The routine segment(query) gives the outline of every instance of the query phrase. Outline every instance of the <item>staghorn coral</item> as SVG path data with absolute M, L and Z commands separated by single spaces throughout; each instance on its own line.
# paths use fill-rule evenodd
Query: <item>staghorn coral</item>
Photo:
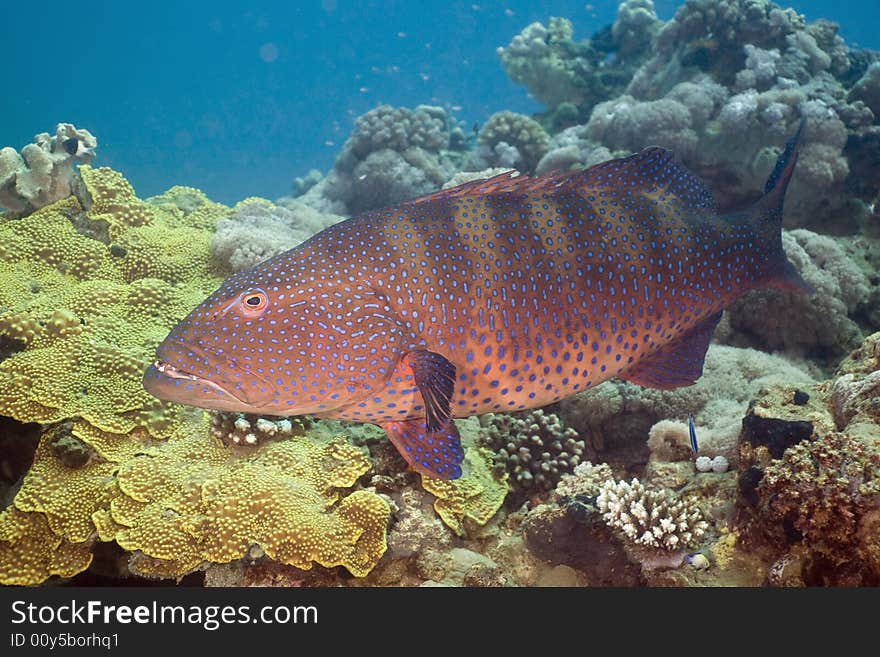
M 499 463 L 509 474 L 512 488 L 520 493 L 548 491 L 555 488 L 561 476 L 572 471 L 582 459 L 585 447 L 575 430 L 564 427 L 557 416 L 537 409 L 522 417 L 500 414 L 491 414 L 485 417 L 484 441 L 493 450 Z
M 647 488 L 635 477 L 631 482 L 609 480 L 600 485 L 596 503 L 606 523 L 621 533 L 632 545 L 642 548 L 672 551 L 683 549 L 696 543 L 705 535 L 708 525 L 699 509 L 686 501 L 677 498 L 666 489 L 654 490 Z
M 294 247 L 312 235 L 344 218 L 339 215 L 319 212 L 296 200 L 288 201 L 286 206 L 278 206 L 264 199 L 250 198 L 236 204 L 231 215 L 220 220 L 211 241 L 211 255 L 225 271 L 236 272 L 251 268 L 264 260 Z
M 0 522 L 0 573 L 10 573 L 2 583 L 38 583 L 52 573 L 50 568 L 21 570 L 12 556 L 29 545 L 34 533 L 13 531 L 22 517 L 46 519 L 51 535 L 45 539 L 49 555 L 60 546 L 87 555 L 94 541 L 114 541 L 133 554 L 129 567 L 138 574 L 157 577 L 179 577 L 207 561 L 222 563 L 242 558 L 255 543 L 273 560 L 308 570 L 315 561 L 327 567 L 342 565 L 358 577 L 368 573 L 384 552 L 389 510 L 387 503 L 375 494 L 361 489 L 344 496 L 341 489 L 350 488 L 371 465 L 362 451 L 337 439 L 296 437 L 268 443 L 254 450 L 230 452 L 209 435 L 207 418 L 186 424 L 165 441 L 116 435 L 117 449 L 103 445 L 94 449 L 101 455 L 78 467 L 70 467 L 52 447 L 50 434 L 43 437 L 33 466 L 7 514 L 10 523 Z M 59 572 L 68 577 L 88 566 L 88 559 L 81 559 L 77 568 Z M 87 444 L 91 436 L 75 427 L 73 431 Z M 16 573 L 28 581 L 15 581 Z
M 74 174 L 73 163 L 88 163 L 94 158 L 97 141 L 88 130 L 78 129 L 70 123 L 59 123 L 53 136 L 43 133 L 36 135 L 33 143 L 24 147 L 19 155 L 11 146 L 0 149 L 0 208 L 6 208 L 12 216 L 24 216 L 54 202 L 65 198 L 71 194 Z

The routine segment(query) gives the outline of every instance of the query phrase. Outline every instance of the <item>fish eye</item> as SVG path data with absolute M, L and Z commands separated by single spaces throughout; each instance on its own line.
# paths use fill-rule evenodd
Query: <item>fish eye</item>
M 259 316 L 268 304 L 268 296 L 263 290 L 255 289 L 242 294 L 239 298 L 239 302 L 240 310 L 245 314 L 249 316 Z

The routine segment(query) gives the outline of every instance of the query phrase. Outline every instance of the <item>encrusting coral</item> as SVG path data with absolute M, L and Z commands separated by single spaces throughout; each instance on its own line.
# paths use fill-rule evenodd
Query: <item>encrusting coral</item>
M 35 136 L 32 144 L 25 145 L 20 154 L 10 147 L 0 148 L 0 208 L 5 208 L 11 216 L 24 216 L 49 204 L 67 197 L 71 194 L 74 175 L 73 163 L 89 163 L 94 158 L 97 141 L 88 130 L 80 129 L 69 123 L 58 123 L 55 134 L 41 133 Z
M 844 562 L 853 559 L 854 554 L 864 549 L 861 528 L 865 517 L 880 510 L 880 451 L 843 434 L 831 434 L 814 440 L 804 441 L 786 450 L 781 459 L 775 460 L 764 470 L 764 476 L 758 487 L 758 493 L 770 522 L 778 522 L 800 536 L 810 551 L 820 552 L 824 558 L 834 562 Z M 880 577 L 880 555 L 869 555 L 875 576 Z M 880 542 L 880 536 L 868 544 L 876 547 Z
M 474 530 L 490 521 L 502 506 L 508 491 L 507 473 L 498 474 L 492 466 L 493 460 L 491 452 L 474 444 L 472 434 L 477 421 L 473 418 L 466 421 L 459 421 L 458 425 L 462 433 L 462 441 L 465 451 L 462 477 L 454 480 L 444 480 L 421 475 L 422 487 L 437 498 L 434 503 L 434 509 L 446 525 L 458 536 L 466 536 Z

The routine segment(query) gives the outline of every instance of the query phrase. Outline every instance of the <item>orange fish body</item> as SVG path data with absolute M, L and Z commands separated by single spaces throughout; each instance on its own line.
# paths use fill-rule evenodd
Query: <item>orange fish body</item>
M 747 291 L 762 286 L 807 289 L 783 253 L 780 234 L 783 196 L 797 159 L 800 129 L 779 159 L 761 200 L 746 212 L 719 217 L 708 188 L 663 149 L 653 148 L 579 172 L 549 174 L 536 178 L 501 176 L 452 188 L 384 210 L 366 213 L 328 228 L 297 247 L 231 277 L 175 328 L 158 349 L 158 360 L 145 374 L 144 385 L 155 396 L 201 407 L 278 415 L 306 414 L 379 424 L 414 469 L 435 477 L 457 478 L 463 454 L 451 418 L 541 407 L 617 376 L 650 387 L 669 388 L 691 384 L 701 375 L 703 358 L 722 309 Z

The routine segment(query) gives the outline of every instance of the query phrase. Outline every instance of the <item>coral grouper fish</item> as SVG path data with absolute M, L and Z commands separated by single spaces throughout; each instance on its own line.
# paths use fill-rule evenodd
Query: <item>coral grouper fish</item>
M 780 156 L 760 201 L 744 212 L 719 217 L 709 189 L 664 149 L 652 148 L 578 172 L 554 173 L 533 178 L 504 175 L 451 188 L 388 209 L 365 213 L 328 228 L 296 247 L 228 279 L 169 334 L 144 378 L 145 388 L 157 397 L 206 408 L 279 415 L 305 414 L 380 425 L 413 469 L 433 477 L 459 478 L 463 453 L 452 418 L 492 412 L 518 411 L 546 405 L 615 377 L 658 389 L 690 385 L 701 375 L 704 356 L 722 309 L 753 287 L 808 289 L 784 255 L 781 243 L 782 200 L 797 158 L 800 129 Z

